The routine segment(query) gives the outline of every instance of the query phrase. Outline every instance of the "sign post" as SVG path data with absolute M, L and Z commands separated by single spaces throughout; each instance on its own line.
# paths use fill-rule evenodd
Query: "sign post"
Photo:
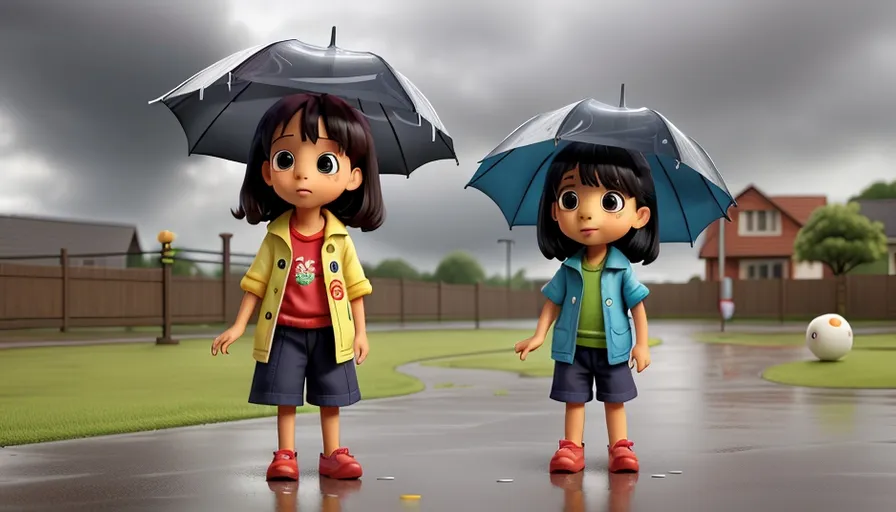
M 734 312 L 733 291 L 732 280 L 725 275 L 726 262 L 725 261 L 725 219 L 719 219 L 719 245 L 718 249 L 719 281 L 719 299 L 720 325 L 721 333 L 725 331 L 725 323 L 732 318 Z

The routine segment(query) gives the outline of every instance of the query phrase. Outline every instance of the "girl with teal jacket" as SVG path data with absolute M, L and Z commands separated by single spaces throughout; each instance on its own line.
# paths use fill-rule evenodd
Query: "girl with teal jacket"
M 547 299 L 533 336 L 516 344 L 515 349 L 521 360 L 544 343 L 549 327 L 554 324 L 551 353 L 555 366 L 550 398 L 566 403 L 565 434 L 549 465 L 551 473 L 575 473 L 584 470 L 584 404 L 595 398 L 604 403 L 609 441 L 609 472 L 639 472 L 639 463 L 628 437 L 624 403 L 638 396 L 630 364 L 640 372 L 650 365 L 646 312 L 643 302 L 650 292 L 634 275 L 631 263 L 649 264 L 657 258 L 659 250 L 656 196 L 649 165 L 642 154 L 618 148 L 582 143 L 572 143 L 557 153 L 549 169 L 540 202 L 537 229 L 539 248 L 545 257 L 563 262 L 550 282 L 542 290 Z

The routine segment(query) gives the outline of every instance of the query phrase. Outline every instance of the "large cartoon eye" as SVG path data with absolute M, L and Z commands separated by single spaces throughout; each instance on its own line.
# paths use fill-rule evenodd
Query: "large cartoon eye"
M 571 190 L 568 190 L 561 193 L 558 203 L 561 210 L 568 211 L 575 210 L 578 206 L 579 200 L 577 195 L 575 191 Z
M 276 153 L 272 159 L 274 169 L 281 172 L 291 170 L 295 163 L 295 159 L 292 153 L 286 150 L 281 150 Z
M 625 199 L 619 192 L 613 191 L 609 191 L 603 195 L 601 203 L 603 209 L 609 213 L 617 213 L 623 209 L 625 205 Z
M 810 336 L 811 336 L 811 339 L 817 339 L 818 334 L 816 333 L 818 332 L 812 332 Z
M 339 169 L 339 164 L 336 155 L 328 152 L 319 156 L 317 163 L 317 169 L 321 174 L 330 175 L 336 174 Z

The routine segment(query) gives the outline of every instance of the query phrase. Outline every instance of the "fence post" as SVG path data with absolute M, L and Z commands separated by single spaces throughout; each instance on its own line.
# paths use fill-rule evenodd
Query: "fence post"
M 222 321 L 225 325 L 229 323 L 228 315 L 229 309 L 228 294 L 231 270 L 231 239 L 233 235 L 229 233 L 220 233 L 219 235 L 222 241 Z
M 474 310 L 475 329 L 480 329 L 480 319 L 481 315 L 480 310 L 480 295 L 481 283 L 477 281 L 474 286 Z
M 406 307 L 405 302 L 406 301 L 405 294 L 406 296 L 405 279 L 401 277 L 399 281 L 400 299 L 400 325 L 403 327 L 405 324 L 405 311 Z
M 173 339 L 171 335 L 172 318 L 171 305 L 171 284 L 173 257 L 173 252 L 171 248 L 171 243 L 175 240 L 175 235 L 169 231 L 163 231 L 158 234 L 157 239 L 161 245 L 160 257 L 160 261 L 162 273 L 162 306 L 163 312 L 162 335 L 156 339 L 156 345 L 166 345 L 179 344 L 178 340 Z
M 69 291 L 70 283 L 69 268 L 70 268 L 67 248 L 62 248 L 60 251 L 61 277 L 62 309 L 62 319 L 60 329 L 61 332 L 68 332 L 69 330 L 70 309 Z
M 441 280 L 437 281 L 437 318 L 438 322 L 442 322 L 443 318 L 443 314 L 442 310 L 443 306 L 442 291 L 442 283 Z
M 780 309 L 779 315 L 781 324 L 785 324 L 786 314 L 786 303 L 787 299 L 786 286 L 786 279 L 782 277 L 779 282 L 780 287 L 779 291 Z

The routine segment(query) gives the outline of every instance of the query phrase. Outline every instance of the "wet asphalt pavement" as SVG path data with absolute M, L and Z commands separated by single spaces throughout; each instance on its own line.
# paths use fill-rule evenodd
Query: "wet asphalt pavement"
M 582 474 L 551 477 L 546 468 L 563 430 L 563 405 L 547 399 L 550 380 L 525 378 L 508 373 L 443 369 L 410 365 L 402 369 L 431 384 L 452 382 L 455 386 L 401 398 L 365 401 L 344 411 L 343 439 L 365 468 L 363 480 L 349 483 L 320 479 L 316 473 L 320 438 L 317 415 L 299 415 L 296 434 L 303 476 L 298 484 L 267 484 L 263 476 L 276 442 L 274 418 L 0 449 L 0 510 L 133 511 L 212 511 L 216 510 L 343 511 L 689 511 L 889 511 L 896 497 L 896 391 L 844 391 L 786 387 L 764 382 L 757 375 L 769 364 L 808 357 L 806 350 L 702 345 L 689 341 L 694 325 L 653 322 L 650 333 L 665 342 L 652 350 L 652 367 L 636 377 L 641 396 L 629 405 L 629 432 L 641 461 L 641 475 L 607 475 L 603 410 L 597 402 L 589 406 L 586 429 L 587 470 Z M 421 495 L 420 501 L 401 501 L 401 494 Z

